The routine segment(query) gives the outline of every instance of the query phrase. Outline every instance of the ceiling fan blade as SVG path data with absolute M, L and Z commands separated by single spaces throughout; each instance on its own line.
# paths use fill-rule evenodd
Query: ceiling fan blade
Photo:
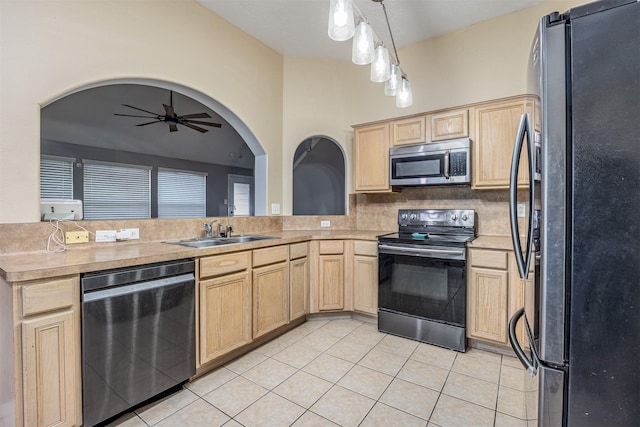
M 129 105 L 126 104 L 122 104 L 123 106 L 131 108 L 148 113 L 153 115 L 154 116 L 159 116 L 159 114 L 149 111 L 136 107 Z
M 157 123 L 161 122 L 161 120 L 156 120 L 154 121 L 141 124 L 137 124 L 136 126 L 145 126 L 150 124 Z
M 191 124 L 187 122 L 181 122 L 181 124 L 197 131 L 203 133 L 207 132 L 209 131 L 205 129 Z
M 119 116 L 131 117 L 146 118 L 153 118 L 158 116 L 151 117 L 149 116 L 136 115 L 132 115 L 124 114 L 114 113 L 114 115 Z
M 169 125 L 170 131 L 171 132 L 177 132 L 178 130 L 177 126 L 175 124 L 171 124 Z
M 164 109 L 167 116 L 171 117 L 175 117 L 175 113 L 173 108 L 174 107 L 169 105 L 163 104 Z
M 197 120 L 181 120 L 182 123 L 190 123 L 192 124 L 205 125 L 220 128 L 222 125 L 218 123 L 214 123 L 201 121 Z
M 211 118 L 211 116 L 207 113 L 196 113 L 194 114 L 189 114 L 180 116 L 180 118 L 184 119 L 201 118 Z

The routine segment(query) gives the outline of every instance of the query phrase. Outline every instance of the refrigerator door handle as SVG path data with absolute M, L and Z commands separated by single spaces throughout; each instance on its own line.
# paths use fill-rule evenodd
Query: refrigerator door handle
M 518 341 L 515 330 L 518 320 L 524 316 L 525 311 L 524 307 L 515 313 L 509 322 L 509 333 L 508 335 L 509 341 L 517 357 L 525 368 L 528 374 L 534 378 L 537 374 L 538 363 L 534 355 L 535 354 L 532 350 L 532 354 L 531 358 L 528 357 Z M 533 347 L 533 343 L 526 319 L 525 317 L 525 327 L 530 342 L 530 346 Z
M 532 252 L 532 243 L 534 223 L 534 186 L 535 172 L 533 151 L 534 147 L 531 143 L 531 129 L 529 116 L 526 112 L 521 117 L 515 142 L 510 173 L 509 200 L 509 209 L 512 240 L 519 274 L 522 279 L 527 279 L 528 275 Z M 520 160 L 520 155 L 524 147 L 524 142 L 525 136 L 527 153 L 529 178 L 529 201 L 528 226 L 526 244 L 526 253 L 523 257 L 520 239 L 520 235 L 517 216 L 517 188 L 518 172 Z

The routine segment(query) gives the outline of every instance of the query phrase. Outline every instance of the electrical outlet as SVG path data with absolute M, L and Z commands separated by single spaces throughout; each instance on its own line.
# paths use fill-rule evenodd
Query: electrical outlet
M 85 243 L 89 242 L 89 235 L 88 231 L 70 231 L 65 233 L 65 243 L 68 244 Z
M 132 228 L 128 229 L 122 229 L 114 234 L 117 240 L 135 240 L 139 239 L 139 229 L 137 228 Z
M 320 224 L 321 227 L 330 227 L 330 221 L 328 220 L 322 220 Z
M 278 203 L 273 203 L 271 206 L 271 213 L 276 215 L 279 214 L 280 214 L 280 204 Z
M 116 230 L 98 230 L 95 234 L 95 241 L 98 242 L 115 242 L 116 240 Z
M 526 214 L 525 209 L 525 204 L 517 204 L 517 216 L 521 218 L 524 218 Z

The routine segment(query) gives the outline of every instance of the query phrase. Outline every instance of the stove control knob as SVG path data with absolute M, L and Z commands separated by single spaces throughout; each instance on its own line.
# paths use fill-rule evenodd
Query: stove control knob
M 406 220 L 407 219 L 407 215 L 408 214 L 405 213 L 401 214 L 401 218 L 402 220 Z
M 456 221 L 458 218 L 456 214 L 454 214 L 451 216 L 451 220 L 453 221 Z
M 461 221 L 466 221 L 468 220 L 468 216 L 465 214 L 463 214 L 461 218 L 463 220 Z
M 410 218 L 413 222 L 414 221 L 417 219 L 417 215 L 414 213 L 413 212 L 410 216 Z

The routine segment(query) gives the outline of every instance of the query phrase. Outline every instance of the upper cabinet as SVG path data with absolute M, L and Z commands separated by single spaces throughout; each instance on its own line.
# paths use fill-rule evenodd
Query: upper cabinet
M 391 122 L 392 132 L 392 140 L 391 145 L 394 146 L 415 144 L 427 142 L 427 135 L 430 131 L 427 128 L 427 116 L 422 115 L 415 117 L 411 117 L 399 120 L 395 120 Z
M 354 186 L 356 192 L 369 192 L 373 193 L 390 192 L 391 188 L 389 182 L 389 159 L 390 137 L 390 123 L 384 123 L 358 127 L 354 127 Z
M 354 130 L 354 187 L 356 193 L 381 193 L 394 191 L 389 182 L 389 149 L 394 146 L 428 143 L 461 138 L 472 138 L 472 189 L 479 190 L 508 189 L 511 160 L 515 138 L 521 115 L 528 112 L 532 120 L 532 130 L 540 130 L 540 117 L 538 104 L 534 96 L 517 96 L 438 111 L 381 122 L 353 126 Z M 520 162 L 518 178 L 518 186 L 523 187 L 527 185 L 527 159 L 523 157 Z
M 503 101 L 491 102 L 478 105 L 473 109 L 475 125 L 473 139 L 472 189 L 507 189 L 509 185 L 510 171 L 514 143 L 521 115 L 528 112 L 533 119 L 532 128 L 540 128 L 534 113 L 534 97 L 519 97 Z M 518 174 L 518 186 L 527 186 L 527 175 L 528 162 L 526 157 L 522 157 Z
M 468 114 L 468 109 L 459 109 L 457 110 L 446 111 L 430 115 L 431 128 L 431 141 L 435 142 L 437 141 L 469 137 Z

